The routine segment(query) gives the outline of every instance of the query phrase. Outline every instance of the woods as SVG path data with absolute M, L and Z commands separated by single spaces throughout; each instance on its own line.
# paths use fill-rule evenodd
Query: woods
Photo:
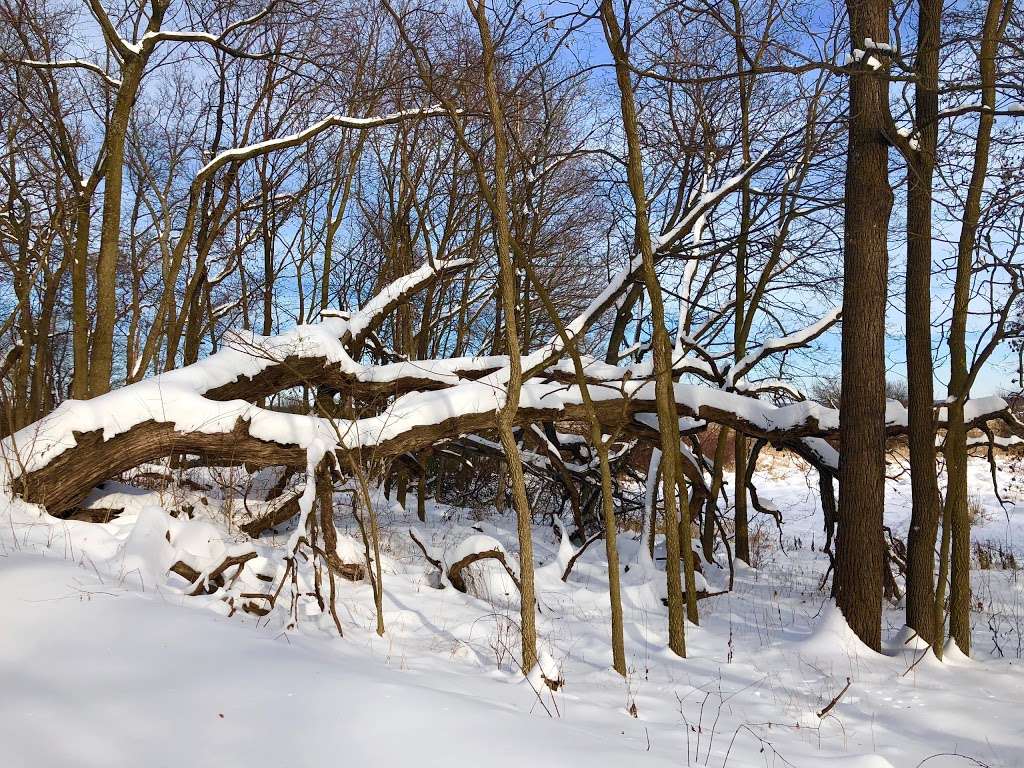
M 947 639 L 972 654 L 971 456 L 996 464 L 1024 440 L 1021 399 L 1024 328 L 1024 26 L 1014 1 L 848 0 L 844 7 L 793 0 L 554 4 L 406 0 L 243 3 L 157 0 L 136 4 L 0 0 L 0 410 L 4 489 L 60 520 L 94 520 L 96 488 L 156 474 L 175 489 L 231 468 L 275 480 L 244 494 L 245 516 L 223 523 L 236 545 L 209 562 L 174 561 L 189 595 L 220 598 L 230 613 L 283 614 L 294 629 L 303 595 L 343 634 L 335 579 L 371 584 L 375 634 L 387 635 L 382 539 L 393 533 L 414 541 L 437 585 L 472 594 L 474 573 L 496 564 L 515 583 L 518 670 L 559 689 L 536 628 L 546 600 L 535 581 L 537 530 L 555 529 L 568 552 L 563 583 L 587 545 L 603 537 L 611 669 L 628 679 L 622 576 L 632 567 L 661 571 L 668 649 L 692 657 L 686 625 L 699 625 L 714 576 L 755 564 L 755 526 L 765 521 L 782 543 L 789 515 L 758 493 L 759 460 L 770 450 L 802 462 L 820 499 L 820 545 L 829 561 L 820 587 L 865 647 L 882 652 L 890 609 L 942 659 Z M 447 560 L 393 518 L 415 495 L 417 521 L 471 499 L 515 516 L 516 552 L 480 532 Z M 910 470 L 910 526 L 895 534 L 886 517 L 886 483 L 904 471 Z M 358 526 L 359 548 L 338 550 L 343 520 Z M 254 549 L 283 532 L 272 559 Z M 625 562 L 621 547 L 636 539 L 640 560 Z

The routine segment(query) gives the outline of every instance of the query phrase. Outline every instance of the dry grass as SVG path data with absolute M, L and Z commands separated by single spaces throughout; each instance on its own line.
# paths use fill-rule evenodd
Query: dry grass
M 968 516 L 969 522 L 972 527 L 988 524 L 992 521 L 993 517 L 982 502 L 980 497 L 972 493 L 968 498 L 967 503 Z

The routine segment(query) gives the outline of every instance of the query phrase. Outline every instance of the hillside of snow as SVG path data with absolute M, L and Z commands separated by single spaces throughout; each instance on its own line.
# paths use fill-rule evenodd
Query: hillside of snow
M 1006 507 L 999 507 L 984 460 L 972 461 L 972 488 L 978 511 L 973 537 L 992 567 L 975 570 L 974 657 L 968 660 L 951 647 L 940 664 L 904 632 L 901 608 L 888 607 L 885 654 L 875 654 L 859 643 L 820 587 L 827 566 L 816 486 L 793 461 L 763 467 L 758 479 L 761 496 L 780 510 L 786 523 L 781 541 L 773 520 L 756 517 L 756 568 L 738 568 L 733 592 L 701 600 L 701 625 L 687 627 L 687 660 L 668 653 L 664 573 L 641 554 L 637 536 L 620 535 L 628 676 L 624 681 L 611 670 L 606 564 L 602 545 L 588 547 L 565 583 L 560 579 L 573 549 L 546 520 L 535 520 L 538 626 L 545 671 L 565 681 L 556 692 L 517 671 L 518 596 L 513 581 L 494 560 L 473 564 L 468 595 L 445 587 L 409 534 L 410 528 L 432 557 L 448 564 L 483 542 L 498 542 L 515 568 L 515 521 L 487 509 L 459 509 L 428 503 L 428 523 L 380 498 L 386 635 L 376 637 L 370 584 L 339 581 L 337 605 L 344 638 L 301 583 L 296 598 L 297 624 L 281 609 L 262 618 L 229 609 L 221 594 L 188 596 L 189 583 L 167 569 L 183 552 L 209 561 L 253 546 L 231 521 L 241 503 L 176 487 L 154 492 L 109 483 L 89 503 L 125 511 L 109 524 L 59 520 L 6 496 L 0 502 L 0 767 L 79 766 L 321 766 L 340 762 L 376 766 L 786 766 L 890 767 L 1024 766 L 1024 636 L 1024 583 L 1021 578 L 1024 502 L 1016 467 L 1004 462 L 999 473 Z M 362 546 L 344 494 L 336 496 L 341 558 L 358 562 Z M 888 485 L 887 524 L 905 536 L 909 513 L 909 476 Z M 260 538 L 245 574 L 268 567 L 291 533 L 286 529 Z M 727 570 L 703 564 L 710 592 L 726 588 Z M 187 496 L 194 519 L 171 518 L 166 511 Z M 250 591 L 259 581 L 242 574 L 229 589 Z

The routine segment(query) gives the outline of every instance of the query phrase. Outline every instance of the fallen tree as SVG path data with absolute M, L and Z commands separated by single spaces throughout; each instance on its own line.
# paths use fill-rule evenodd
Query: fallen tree
M 121 388 L 88 401 L 66 401 L 47 417 L 6 438 L 1 445 L 7 480 L 23 497 L 59 516 L 72 511 L 96 485 L 140 465 L 174 455 L 196 456 L 201 464 L 305 469 L 310 445 L 321 442 L 338 455 L 338 466 L 393 459 L 469 435 L 492 434 L 504 397 L 502 388 L 507 359 L 499 357 L 463 358 L 366 365 L 353 357 L 374 327 L 417 290 L 451 272 L 469 266 L 466 261 L 427 265 L 389 285 L 360 311 L 269 338 L 250 337 L 195 364 Z M 675 383 L 675 407 L 685 434 L 698 432 L 713 423 L 775 446 L 791 448 L 817 466 L 836 470 L 839 454 L 829 442 L 838 435 L 838 411 L 807 400 L 778 405 L 761 398 L 760 389 L 742 378 L 763 356 L 806 343 L 838 320 L 838 312 L 804 330 L 762 345 L 731 370 L 712 371 L 700 355 L 676 359 L 677 379 L 694 373 L 702 383 Z M 657 442 L 656 397 L 648 365 L 614 366 L 588 358 L 585 366 L 590 394 L 603 429 L 651 443 Z M 513 422 L 518 426 L 584 422 L 587 417 L 578 385 L 569 381 L 565 366 L 556 361 L 524 383 Z M 298 385 L 335 387 L 370 414 L 354 418 L 279 412 L 252 402 Z M 1005 400 L 993 397 L 969 401 L 964 411 L 969 426 L 981 428 L 996 419 L 1020 437 L 1024 432 Z M 885 418 L 890 437 L 907 432 L 906 409 L 891 401 Z M 705 470 L 699 462 L 683 462 L 688 481 L 705 492 Z M 365 404 L 359 396 L 392 394 L 384 403 Z M 938 424 L 941 429 L 946 409 L 938 408 Z M 284 510 L 271 525 L 287 520 Z

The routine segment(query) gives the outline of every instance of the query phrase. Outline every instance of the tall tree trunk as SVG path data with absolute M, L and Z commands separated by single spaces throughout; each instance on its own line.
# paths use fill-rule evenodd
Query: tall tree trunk
M 649 221 L 648 204 L 644 182 L 637 116 L 628 58 L 619 24 L 610 0 L 601 0 L 600 11 L 606 40 L 614 61 L 623 127 L 627 144 L 627 181 L 634 204 L 636 246 L 641 252 L 644 282 L 650 299 L 653 330 L 652 344 L 658 421 L 663 455 L 662 470 L 665 519 L 667 590 L 669 614 L 669 648 L 678 655 L 685 657 L 685 621 L 681 579 L 677 503 L 677 479 L 680 435 L 672 374 L 672 344 L 666 327 L 662 293 L 655 266 Z
M 89 393 L 89 356 L 90 314 L 88 304 L 88 252 L 91 222 L 90 211 L 91 198 L 80 194 L 76 202 L 75 217 L 74 258 L 72 266 L 72 338 L 74 371 L 72 381 L 71 397 L 78 399 L 86 399 Z
M 493 193 L 496 243 L 499 262 L 499 285 L 505 320 L 505 345 L 509 361 L 505 403 L 498 412 L 498 433 L 506 458 L 516 516 L 519 546 L 521 594 L 520 632 L 521 636 L 521 667 L 524 674 L 528 674 L 537 663 L 534 571 L 530 507 L 526 492 L 522 462 L 513 431 L 514 420 L 518 409 L 522 377 L 520 349 L 515 307 L 516 278 L 511 256 L 511 239 L 506 171 L 508 155 L 503 113 L 498 91 L 494 46 L 483 0 L 467 0 L 478 26 L 481 41 L 485 91 L 494 137 Z
M 915 121 L 919 148 L 909 164 L 907 207 L 906 330 L 908 396 L 908 437 L 911 471 L 912 511 L 907 543 L 906 622 L 925 642 L 941 642 L 941 629 L 934 625 L 934 552 L 939 513 L 939 498 L 937 485 L 932 351 L 931 342 L 932 192 L 937 135 L 939 46 L 942 0 L 919 0 L 915 96 Z
M 996 51 L 1009 14 L 1003 15 L 1003 0 L 990 0 L 986 12 L 980 50 L 981 107 L 974 149 L 972 173 L 966 196 L 958 245 L 952 319 L 948 341 L 950 357 L 950 377 L 949 394 L 953 399 L 947 410 L 948 425 L 945 443 L 947 473 L 946 512 L 951 528 L 950 636 L 965 654 L 970 654 L 971 638 L 970 615 L 971 595 L 970 572 L 970 523 L 968 511 L 966 428 L 964 421 L 964 404 L 969 395 L 969 374 L 966 339 L 974 251 L 981 212 L 981 197 L 986 179 L 995 105 Z
M 745 178 L 740 189 L 741 196 L 739 230 L 736 249 L 735 282 L 736 301 L 734 315 L 734 361 L 739 362 L 746 354 L 747 337 L 751 323 L 746 314 L 756 312 L 756 291 L 754 300 L 748 309 L 747 268 L 748 247 L 751 222 L 751 191 L 749 178 Z M 736 30 L 734 40 L 737 56 L 742 156 L 745 168 L 751 163 L 750 100 L 753 87 L 753 76 L 745 71 L 744 62 L 749 59 L 745 50 L 743 12 L 739 0 L 732 0 Z M 734 511 L 735 557 L 749 563 L 750 558 L 749 531 L 744 480 L 746 467 L 746 441 L 743 433 L 737 432 L 734 441 Z
M 109 391 L 113 370 L 113 340 L 117 308 L 116 282 L 120 248 L 123 172 L 126 137 L 132 107 L 136 98 L 145 61 L 137 56 L 127 62 L 122 69 L 122 85 L 119 90 L 108 123 L 106 138 L 107 155 L 99 249 L 96 266 L 95 323 L 90 357 L 89 394 L 95 396 Z
M 113 39 L 112 25 L 99 3 L 93 3 L 93 12 L 99 16 L 108 44 L 116 44 L 123 61 L 120 74 L 120 83 L 108 121 L 105 138 L 106 156 L 105 162 L 103 203 L 99 250 L 96 267 L 95 322 L 90 357 L 89 380 L 89 396 L 95 396 L 109 391 L 113 370 L 114 349 L 113 340 L 117 309 L 116 282 L 120 245 L 123 178 L 126 138 L 132 111 L 147 63 L 156 43 L 145 38 L 135 49 L 127 48 L 122 41 Z M 146 33 L 154 33 L 160 30 L 170 0 L 151 0 Z
M 884 351 L 888 256 L 887 237 L 893 197 L 888 175 L 888 144 L 884 135 L 888 113 L 888 77 L 884 68 L 873 71 L 865 60 L 850 73 L 848 147 L 845 188 L 842 378 L 840 410 L 840 491 L 834 584 L 837 603 L 853 631 L 870 649 L 881 649 L 881 620 L 885 462 L 885 368 Z M 889 41 L 887 0 L 847 0 L 852 42 L 859 49 L 867 37 L 879 42 Z
M 598 455 L 601 483 L 602 518 L 605 531 L 605 545 L 606 551 L 611 623 L 611 641 L 613 656 L 613 667 L 623 678 L 627 674 L 624 644 L 624 635 L 619 558 L 617 546 L 617 524 L 614 512 L 613 482 L 609 456 L 609 442 L 605 441 L 599 416 L 587 383 L 585 370 L 576 339 L 570 337 L 543 282 L 537 279 L 527 254 L 516 253 L 518 259 L 535 286 L 538 296 L 572 360 L 575 375 L 589 423 L 591 441 Z

